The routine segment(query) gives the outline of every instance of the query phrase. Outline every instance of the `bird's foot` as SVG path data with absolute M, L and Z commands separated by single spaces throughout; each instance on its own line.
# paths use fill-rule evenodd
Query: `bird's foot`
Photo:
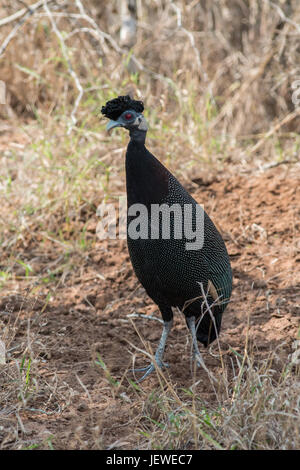
M 155 366 L 157 365 L 160 369 L 164 368 L 164 367 L 168 368 L 169 366 L 169 364 L 164 362 L 160 360 L 156 360 L 156 364 L 155 363 L 152 362 L 150 365 L 142 368 L 135 369 L 131 369 L 131 370 L 133 373 L 140 372 L 145 372 L 145 373 L 141 378 L 137 380 L 137 383 L 139 383 L 143 381 L 145 379 L 155 370 Z
M 206 371 L 206 367 L 203 359 L 200 353 L 196 352 L 194 352 L 193 357 L 193 359 L 196 363 L 197 367 L 203 367 Z

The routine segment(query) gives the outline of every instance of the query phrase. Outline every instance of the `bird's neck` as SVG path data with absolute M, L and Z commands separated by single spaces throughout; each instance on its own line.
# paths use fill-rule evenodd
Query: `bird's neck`
M 126 170 L 127 196 L 128 206 L 137 203 L 143 204 L 148 208 L 152 204 L 160 204 L 163 199 L 167 196 L 168 188 L 169 172 L 147 149 L 144 144 L 144 139 L 134 140 L 132 137 L 127 147 L 126 158 Z
M 146 135 L 147 131 L 144 131 L 137 128 L 133 129 L 131 129 L 129 133 L 130 134 L 131 142 L 137 143 L 141 145 L 144 145 L 145 143 Z

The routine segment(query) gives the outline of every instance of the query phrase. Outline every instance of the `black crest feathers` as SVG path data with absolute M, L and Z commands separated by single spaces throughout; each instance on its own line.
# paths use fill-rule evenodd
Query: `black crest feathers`
M 102 106 L 101 113 L 110 119 L 115 120 L 126 110 L 131 109 L 136 111 L 140 113 L 144 111 L 144 106 L 142 101 L 138 101 L 131 99 L 129 95 L 124 96 L 120 96 L 107 102 L 105 106 Z

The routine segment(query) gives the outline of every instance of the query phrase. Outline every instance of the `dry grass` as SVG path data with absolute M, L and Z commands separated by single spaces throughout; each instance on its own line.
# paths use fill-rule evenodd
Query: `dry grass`
M 113 138 L 106 136 L 99 114 L 100 107 L 107 99 L 130 92 L 145 99 L 147 118 L 150 124 L 149 143 L 153 152 L 184 180 L 200 169 L 241 171 L 298 159 L 300 146 L 299 128 L 300 122 L 299 110 L 293 102 L 293 84 L 300 76 L 299 62 L 300 6 L 297 0 L 274 1 L 242 0 L 226 1 L 138 1 L 138 25 L 137 40 L 131 51 L 119 45 L 120 16 L 117 1 L 107 2 L 100 9 L 97 1 L 78 2 L 48 2 L 29 15 L 25 15 L 23 23 L 10 22 L 0 27 L 0 79 L 6 83 L 6 105 L 0 105 L 4 139 L 1 148 L 0 190 L 2 207 L 0 217 L 0 251 L 1 339 L 5 342 L 8 358 L 7 364 L 0 364 L 1 400 L 0 448 L 53 448 L 60 440 L 46 431 L 38 438 L 32 438 L 35 428 L 23 424 L 27 414 L 43 413 L 49 417 L 67 409 L 79 392 L 59 378 L 59 371 L 50 371 L 49 376 L 40 373 L 50 352 L 41 332 L 46 321 L 45 311 L 60 286 L 80 270 L 96 243 L 89 231 L 90 219 L 103 199 L 113 199 L 125 192 L 122 159 L 127 138 L 124 134 L 114 133 Z M 171 449 L 299 449 L 299 366 L 290 358 L 283 361 L 273 352 L 268 359 L 258 360 L 249 346 L 241 356 L 234 351 L 232 362 L 216 376 L 220 386 L 214 389 L 214 404 L 199 395 L 199 384 L 182 390 L 161 375 L 160 384 L 151 394 L 131 383 L 139 413 L 133 420 L 131 442 L 137 442 L 140 448 Z M 86 442 L 80 425 L 71 444 L 67 436 L 61 445 L 65 448 L 103 448 L 101 425 L 92 411 L 89 417 L 92 435 Z M 106 387 L 112 395 L 128 393 L 123 381 L 121 385 L 106 369 Z M 1 19 L 23 8 L 22 2 L 12 1 L 0 7 Z M 20 296 L 10 307 L 11 294 Z M 90 400 L 89 391 L 80 386 L 82 393 Z M 32 321 L 28 311 L 38 312 Z
M 191 388 L 181 391 L 179 400 L 174 400 L 175 389 L 172 394 L 167 390 L 156 391 L 145 399 L 145 414 L 147 418 L 142 420 L 140 432 L 145 436 L 144 445 L 156 449 L 182 449 L 193 448 L 198 449 L 233 450 L 237 449 L 248 450 L 297 449 L 299 445 L 299 383 L 290 372 L 287 365 L 283 369 L 279 377 L 275 378 L 276 372 L 271 368 L 272 361 L 262 362 L 254 365 L 249 357 L 242 366 L 235 366 L 236 373 L 229 382 L 225 376 L 218 377 L 219 386 L 215 393 L 215 406 L 205 400 Z
M 130 51 L 119 46 L 117 33 L 120 27 L 119 2 L 112 2 L 99 10 L 96 2 L 85 2 L 85 10 L 80 2 L 64 2 L 61 7 L 38 8 L 25 22 L 11 40 L 1 57 L 1 79 L 7 83 L 8 93 L 7 114 L 25 113 L 34 118 L 37 112 L 41 117 L 52 116 L 55 110 L 66 110 L 79 93 L 74 71 L 83 89 L 82 104 L 87 103 L 89 115 L 103 99 L 116 95 L 121 87 L 146 98 L 147 107 L 156 111 L 159 120 L 174 121 L 176 132 L 186 129 L 200 143 L 209 132 L 209 139 L 221 137 L 221 141 L 239 136 L 263 134 L 269 131 L 272 123 L 282 121 L 294 108 L 291 85 L 300 76 L 298 46 L 300 11 L 297 0 L 282 2 L 238 1 L 212 2 L 209 7 L 205 2 L 138 2 L 138 29 L 136 43 Z M 289 132 L 297 130 L 300 119 L 296 117 L 279 131 Z M 86 106 L 81 106 L 77 117 L 79 122 L 84 124 L 87 111 Z M 11 2 L 10 8 L 2 7 L 3 16 L 17 9 L 18 2 Z M 10 23 L 1 28 L 2 41 L 12 28 Z M 53 24 L 58 29 L 53 32 Z
M 166 377 L 162 371 L 158 371 L 158 386 L 148 392 L 124 375 L 121 380 L 117 380 L 109 370 L 100 356 L 96 355 L 95 364 L 98 369 L 103 370 L 104 384 L 101 392 L 108 391 L 113 402 L 119 397 L 130 403 L 128 409 L 134 407 L 135 412 L 130 424 L 130 435 L 115 441 L 111 448 L 167 449 L 176 450 L 180 449 L 251 450 L 298 449 L 300 444 L 299 427 L 299 364 L 290 358 L 285 363 L 274 350 L 264 361 L 256 358 L 247 342 L 243 356 L 233 350 L 231 363 L 220 369 L 219 373 L 213 375 L 215 382 L 211 382 L 213 398 L 206 398 L 201 392 L 206 379 L 194 380 L 192 385 L 182 389 Z M 71 387 L 68 382 L 59 378 L 62 371 L 52 370 L 45 374 L 44 369 L 51 354 L 43 341 L 42 328 L 47 322 L 40 304 L 40 313 L 33 322 L 26 318 L 26 308 L 23 297 L 19 313 L 13 324 L 9 324 L 3 338 L 8 347 L 9 356 L 17 358 L 1 366 L 1 425 L 0 432 L 2 449 L 13 448 L 21 449 L 78 448 L 103 449 L 103 430 L 101 426 L 101 415 L 96 415 L 97 407 L 89 391 L 77 375 L 78 387 Z M 72 409 L 79 397 L 86 408 L 88 402 L 90 409 L 88 420 L 90 426 L 88 436 L 81 421 L 72 435 L 63 432 L 56 435 L 48 430 L 47 422 Z M 32 331 L 35 320 L 39 322 L 42 332 Z M 39 436 L 35 431 L 35 416 L 39 417 Z M 27 333 L 18 340 L 21 331 L 25 329 L 27 324 Z M 22 321 L 23 307 L 25 316 Z M 41 428 L 41 419 L 45 424 Z M 32 417 L 28 423 L 27 416 Z M 132 413 L 128 413 L 129 420 Z

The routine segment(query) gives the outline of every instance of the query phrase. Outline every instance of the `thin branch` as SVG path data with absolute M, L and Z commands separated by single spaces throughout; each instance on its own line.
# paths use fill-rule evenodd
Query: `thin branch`
M 215 127 L 224 117 L 231 115 L 235 106 L 239 103 L 241 98 L 251 86 L 253 82 L 257 81 L 263 74 L 270 61 L 274 58 L 274 50 L 272 49 L 266 56 L 262 61 L 259 66 L 252 70 L 248 78 L 245 80 L 232 98 L 227 100 L 214 120 L 210 124 L 211 128 Z
M 108 42 L 109 42 L 112 47 L 115 51 L 121 55 L 128 55 L 128 51 L 120 47 L 117 43 L 112 37 L 112 36 L 105 32 L 100 29 L 95 21 L 91 17 L 87 15 L 82 4 L 81 0 L 75 0 L 80 13 L 79 17 L 91 24 L 96 32 L 98 33 L 99 37 L 104 38 Z M 171 79 L 160 74 L 150 70 L 143 66 L 141 62 L 138 60 L 134 54 L 131 54 L 130 59 L 137 67 L 141 71 L 147 73 L 151 75 L 155 78 L 162 81 L 166 82 L 175 88 L 176 88 L 175 83 Z
M 150 315 L 134 313 L 126 315 L 129 318 L 141 318 L 149 320 L 155 320 L 163 324 L 164 322 L 160 318 Z
M 39 0 L 39 1 L 31 5 L 30 6 L 29 4 L 27 8 L 24 8 L 13 14 L 7 17 L 0 20 L 0 27 L 10 23 L 17 20 L 21 18 L 25 15 L 29 13 L 29 14 L 33 14 L 37 9 L 43 5 L 44 1 L 45 0 Z M 47 0 L 50 1 L 52 0 Z
M 4 25 L 14 21 L 20 18 L 22 18 L 14 27 L 7 36 L 1 45 L 0 50 L 0 58 L 8 46 L 10 42 L 25 22 L 27 18 L 33 15 L 37 10 L 37 9 L 43 5 L 44 1 L 49 2 L 53 0 L 40 0 L 40 1 L 30 6 L 29 6 L 10 16 L 1 20 L 0 21 L 0 27 Z
M 3 42 L 0 47 L 0 58 L 8 46 L 10 42 L 17 33 L 17 32 L 23 24 L 25 22 L 25 18 L 24 18 L 21 23 L 18 24 L 12 29 Z
M 282 20 L 287 23 L 291 25 L 296 28 L 299 33 L 300 31 L 300 25 L 286 16 L 283 11 L 278 5 L 273 2 L 269 0 L 265 0 L 263 1 L 272 7 L 277 10 L 277 12 Z
M 300 116 L 300 108 L 296 108 L 296 110 L 292 112 L 285 116 L 286 117 L 279 122 L 266 133 L 263 138 L 256 143 L 250 150 L 250 155 L 255 152 L 263 145 L 265 141 L 280 129 L 283 125 L 287 124 L 296 118 Z
M 70 61 L 67 48 L 64 41 L 63 37 L 57 26 L 52 14 L 47 4 L 47 0 L 43 0 L 44 4 L 43 5 L 46 13 L 51 23 L 53 30 L 58 38 L 63 56 L 68 66 L 68 70 L 70 74 L 74 81 L 76 87 L 78 91 L 78 94 L 70 117 L 72 122 L 69 126 L 67 133 L 69 135 L 71 132 L 77 121 L 76 114 L 79 104 L 84 93 L 84 90 L 77 75 L 74 70 Z
M 87 22 L 91 25 L 93 29 L 89 28 L 82 28 L 81 31 L 90 33 L 100 41 L 103 49 L 105 45 L 105 41 L 110 44 L 113 50 L 120 55 L 128 55 L 128 50 L 120 47 L 111 35 L 101 30 L 95 21 L 91 17 L 86 14 L 84 9 L 80 0 L 75 1 L 80 7 L 80 11 L 84 13 L 80 14 L 76 13 L 66 13 L 58 12 L 52 13 L 52 17 L 63 17 L 76 19 L 80 19 Z M 137 67 L 139 71 L 150 75 L 156 79 L 167 83 L 173 87 L 173 89 L 177 89 L 175 82 L 171 79 L 159 73 L 153 71 L 144 66 L 136 57 L 134 54 L 131 54 L 130 59 Z M 66 37 L 68 38 L 73 34 L 71 33 Z M 39 16 L 43 16 L 42 12 Z M 78 28 L 75 32 L 79 32 Z
M 171 7 L 175 10 L 177 17 L 177 26 L 182 32 L 188 36 L 192 48 L 193 48 L 195 55 L 197 64 L 199 71 L 202 76 L 205 83 L 208 79 L 206 72 L 203 69 L 200 55 L 199 50 L 196 46 L 194 36 L 190 31 L 183 27 L 182 22 L 182 16 L 180 8 L 175 4 L 171 2 Z

